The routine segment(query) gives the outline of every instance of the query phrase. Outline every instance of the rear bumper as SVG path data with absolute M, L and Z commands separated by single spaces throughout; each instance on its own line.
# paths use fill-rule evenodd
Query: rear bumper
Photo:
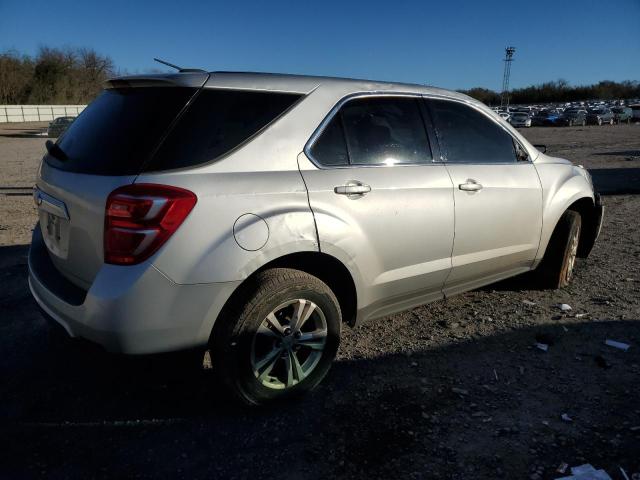
M 147 354 L 181 350 L 205 345 L 209 338 L 214 322 L 222 308 L 240 282 L 231 282 L 189 285 L 175 284 L 148 262 L 133 266 L 103 265 L 89 290 L 85 292 L 61 290 L 59 284 L 64 277 L 57 278 L 45 265 L 48 255 L 38 227 L 34 231 L 29 257 L 29 285 L 32 294 L 41 308 L 73 337 L 79 337 L 100 344 L 110 352 L 132 354 Z

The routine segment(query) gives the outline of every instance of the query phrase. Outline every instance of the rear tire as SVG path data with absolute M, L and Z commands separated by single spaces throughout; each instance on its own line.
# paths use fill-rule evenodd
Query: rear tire
M 218 319 L 211 341 L 211 352 L 214 358 L 214 367 L 226 386 L 243 402 L 250 405 L 259 405 L 300 395 L 315 388 L 327 374 L 338 350 L 342 320 L 339 303 L 330 288 L 319 279 L 302 271 L 282 268 L 275 268 L 258 273 L 245 284 Z
M 580 236 L 581 226 L 581 216 L 575 211 L 567 210 L 561 217 L 552 235 L 541 263 L 535 271 L 534 275 L 540 287 L 550 289 L 557 289 L 565 287 L 569 284 L 573 277 Z

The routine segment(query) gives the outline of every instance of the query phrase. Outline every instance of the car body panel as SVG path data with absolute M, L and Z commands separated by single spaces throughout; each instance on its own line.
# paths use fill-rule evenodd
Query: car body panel
M 588 198 L 594 205 L 595 195 L 589 174 L 585 169 L 573 165 L 568 161 L 551 157 L 547 155 L 541 155 L 541 159 L 535 163 L 536 168 L 542 185 L 542 198 L 543 224 L 539 248 L 536 257 L 534 268 L 541 261 L 554 229 L 563 213 L 578 200 Z
M 294 157 L 293 161 L 294 169 L 269 172 L 205 173 L 194 175 L 184 173 L 143 175 L 137 178 L 140 183 L 159 183 L 188 189 L 197 195 L 199 201 L 180 228 L 152 259 L 152 264 L 178 284 L 195 284 L 243 280 L 265 264 L 281 256 L 302 251 L 319 251 L 313 216 L 309 208 L 307 194 Z M 237 220 L 248 213 L 263 219 L 266 225 L 267 238 L 262 241 L 264 232 L 251 229 L 252 224 L 244 225 L 241 230 L 234 229 Z M 254 251 L 243 248 L 236 239 L 244 234 L 261 236 L 257 239 L 247 238 L 247 244 L 262 244 L 260 248 Z
M 58 254 L 51 253 L 52 259 L 64 276 L 77 285 L 84 288 L 89 287 L 103 264 L 103 250 L 104 216 L 106 199 L 110 192 L 119 187 L 133 182 L 134 176 L 116 176 L 110 177 L 80 174 L 61 171 L 50 166 L 46 162 L 42 162 L 36 184 L 37 188 L 64 204 L 68 212 L 69 220 L 60 219 L 62 236 L 57 243 L 61 244 Z M 46 236 L 46 213 L 39 209 L 40 224 Z
M 54 320 L 64 327 L 70 336 L 83 338 L 99 344 L 111 352 L 131 354 L 144 354 L 178 350 L 206 344 L 215 320 L 220 311 L 240 282 L 229 282 L 192 285 L 177 285 L 152 266 L 149 261 L 133 266 L 105 265 L 100 269 L 81 304 L 72 305 L 52 292 L 46 281 L 37 274 L 37 268 L 32 263 L 37 260 L 36 250 L 45 247 L 38 238 L 40 232 L 37 226 L 29 255 L 29 287 L 38 305 Z
M 526 270 L 530 268 L 537 252 L 542 224 L 542 189 L 534 165 L 528 161 L 511 164 L 481 165 L 477 164 L 446 164 L 454 184 L 456 225 L 452 262 L 453 269 L 445 284 L 445 294 L 459 291 L 471 282 L 496 275 L 508 270 L 519 269 Z M 470 180 L 482 184 L 482 189 L 478 191 L 464 191 L 457 187 Z
M 454 211 L 452 185 L 446 169 L 443 164 L 409 165 L 401 167 L 360 167 L 319 169 L 302 152 L 299 157 L 300 168 L 309 192 L 309 201 L 316 223 L 321 251 L 336 255 L 336 249 L 341 251 L 340 257 L 349 258 L 347 268 L 358 267 L 358 282 L 366 288 L 359 288 L 358 307 L 362 319 L 383 315 L 393 310 L 396 303 L 412 302 L 412 296 L 430 299 L 442 298 L 442 285 L 451 268 L 451 250 L 453 241 Z M 333 188 L 354 180 L 370 186 L 372 190 L 358 199 L 335 194 Z

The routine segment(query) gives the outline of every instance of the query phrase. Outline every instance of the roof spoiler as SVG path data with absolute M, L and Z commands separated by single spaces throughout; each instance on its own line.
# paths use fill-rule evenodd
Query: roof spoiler
M 107 80 L 104 84 L 104 89 L 123 88 L 160 87 L 184 87 L 199 88 L 203 86 L 209 78 L 210 74 L 202 71 L 186 71 L 182 73 L 158 74 L 140 75 L 117 77 Z

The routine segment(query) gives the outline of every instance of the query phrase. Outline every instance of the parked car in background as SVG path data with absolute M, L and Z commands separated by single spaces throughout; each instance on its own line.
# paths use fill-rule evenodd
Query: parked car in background
M 55 144 L 49 139 L 33 192 L 39 215 L 28 258 L 30 290 L 46 316 L 61 324 L 71 336 L 89 339 L 116 353 L 148 354 L 186 349 L 209 349 L 219 380 L 247 404 L 274 402 L 312 390 L 325 377 L 336 355 L 344 326 L 388 315 L 533 270 L 539 286 L 561 289 L 572 280 L 577 257 L 588 257 L 600 230 L 603 209 L 587 170 L 541 152 L 483 104 L 457 92 L 417 85 L 289 75 L 194 71 L 113 79 Z
M 58 137 L 62 135 L 73 122 L 76 118 L 74 117 L 65 116 L 56 118 L 49 124 L 47 131 L 47 137 Z
M 633 110 L 629 107 L 625 107 L 619 106 L 621 107 L 615 107 L 611 109 L 614 115 L 614 122 L 618 124 L 623 123 L 630 123 L 633 116 Z
M 586 124 L 586 120 L 587 112 L 582 109 L 572 108 L 568 108 L 560 115 L 556 121 L 556 124 L 570 126 L 578 125 L 585 126 Z
M 517 127 L 531 127 L 532 123 L 531 118 L 528 113 L 518 111 L 511 114 L 511 117 L 509 118 L 509 122 L 512 126 Z
M 499 112 L 498 114 L 503 120 L 508 121 L 510 120 L 511 114 L 507 112 Z
M 600 125 L 607 124 L 614 125 L 614 115 L 610 108 L 606 107 L 596 107 L 588 110 L 586 120 L 587 124 L 591 124 Z
M 536 114 L 532 119 L 532 126 L 550 126 L 555 125 L 559 118 L 560 114 L 553 110 L 542 110 Z
M 633 104 L 628 106 L 631 108 L 632 112 L 632 117 L 633 121 L 640 121 L 640 104 Z

